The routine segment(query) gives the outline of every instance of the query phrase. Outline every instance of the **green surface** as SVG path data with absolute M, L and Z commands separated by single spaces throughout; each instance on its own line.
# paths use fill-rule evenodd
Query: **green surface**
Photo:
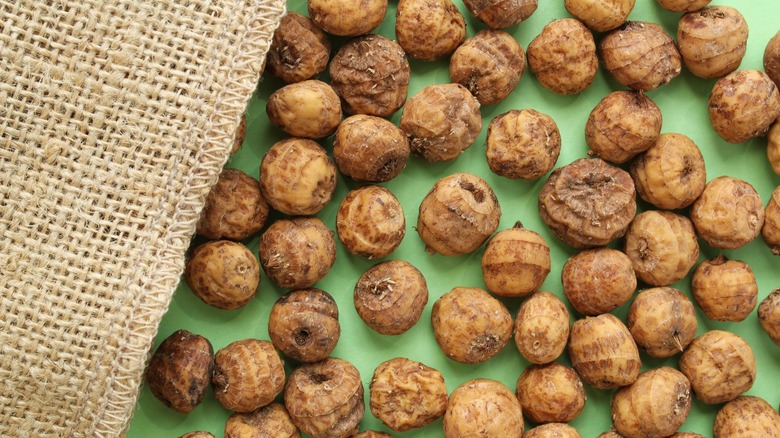
M 420 202 L 437 178 L 463 170 L 484 178 L 495 190 L 503 211 L 499 229 L 510 228 L 518 219 L 527 227 L 542 234 L 551 247 L 552 269 L 542 288 L 563 297 L 559 274 L 563 264 L 575 251 L 557 240 L 540 220 L 537 209 L 537 194 L 546 177 L 534 182 L 511 181 L 491 173 L 486 163 L 484 144 L 487 125 L 492 118 L 511 109 L 532 108 L 551 116 L 560 128 L 563 144 L 557 167 L 585 156 L 584 127 L 589 112 L 605 94 L 621 88 L 601 68 L 593 84 L 578 96 L 559 96 L 541 87 L 527 69 L 518 86 L 504 102 L 482 108 L 483 130 L 472 147 L 451 163 L 428 164 L 413 156 L 400 176 L 384 185 L 402 201 L 407 222 L 407 236 L 391 258 L 406 259 L 422 271 L 429 285 L 429 301 L 418 324 L 402 336 L 377 335 L 359 319 L 352 303 L 352 291 L 359 276 L 377 261 L 369 261 L 350 255 L 339 243 L 336 263 L 330 273 L 316 285 L 332 294 L 339 305 L 342 336 L 332 355 L 351 361 L 360 371 L 368 398 L 368 386 L 375 366 L 388 359 L 402 355 L 436 368 L 444 374 L 449 392 L 468 379 L 481 377 L 499 380 L 514 390 L 517 378 L 527 364 L 511 342 L 499 355 L 480 365 L 463 365 L 447 359 L 434 341 L 430 323 L 430 310 L 435 299 L 457 286 L 484 287 L 480 267 L 482 248 L 469 255 L 449 257 L 427 255 L 414 227 Z M 648 94 L 663 111 L 663 132 L 683 133 L 693 139 L 705 156 L 708 180 L 725 174 L 751 182 L 765 203 L 780 180 L 772 171 L 765 157 L 766 138 L 759 138 L 737 146 L 721 140 L 709 126 L 706 99 L 715 81 L 698 79 L 685 71 L 670 83 Z M 176 330 L 182 328 L 206 336 L 217 350 L 234 341 L 251 337 L 268 340 L 267 322 L 272 303 L 285 292 L 263 278 L 258 295 L 251 303 L 238 311 L 223 311 L 207 307 L 182 282 L 160 326 L 156 344 Z M 207 430 L 220 437 L 229 412 L 220 406 L 210 389 L 202 405 L 187 416 L 166 409 L 144 386 L 127 436 L 132 437 L 178 436 L 192 430 Z M 736 323 L 714 323 L 698 310 L 699 334 L 712 329 L 729 330 L 745 338 L 753 348 L 758 364 L 757 380 L 748 394 L 761 396 L 773 406 L 780 404 L 780 347 L 773 345 L 759 326 L 755 311 L 744 321 Z M 226 164 L 258 177 L 258 166 L 265 151 L 284 134 L 269 124 L 265 112 L 266 99 L 282 83 L 271 77 L 264 77 L 248 109 L 248 134 L 242 149 Z M 734 6 L 743 13 L 751 29 L 742 69 L 761 69 L 764 46 L 778 29 L 775 0 L 731 1 L 714 2 Z M 701 261 L 721 254 L 747 262 L 758 276 L 759 301 L 780 285 L 780 258 L 774 257 L 760 238 L 736 251 L 718 251 L 701 242 Z M 581 415 L 571 423 L 585 437 L 593 437 L 610 428 L 610 391 L 587 388 L 587 402 Z M 527 21 L 507 29 L 524 48 L 551 19 L 569 17 L 561 0 L 542 0 L 537 11 Z M 409 97 L 428 84 L 449 82 L 446 61 L 431 63 L 412 61 L 412 80 Z M 675 35 L 679 14 L 665 11 L 652 0 L 639 0 L 629 19 L 660 23 L 670 35 Z M 718 406 L 708 406 L 695 399 L 689 418 L 681 429 L 711 436 L 711 426 Z M 340 176 L 332 202 L 317 215 L 334 231 L 337 207 L 348 191 L 360 185 Z M 441 436 L 441 419 L 422 429 L 393 435 L 408 437 Z M 391 1 L 386 19 L 376 32 L 394 39 L 395 1 Z M 677 366 L 678 356 L 665 360 L 652 359 L 642 353 L 643 371 L 662 365 Z M 371 415 L 367 402 L 361 429 L 389 430 Z M 484 27 L 457 1 L 457 5 L 466 18 L 468 37 Z M 305 13 L 305 2 L 291 0 L 289 9 Z M 504 300 L 514 317 L 521 300 Z M 689 279 L 671 285 L 689 294 Z M 257 235 L 246 242 L 253 251 L 257 251 Z M 627 304 L 613 313 L 625 319 Z M 330 151 L 332 139 L 320 141 Z M 335 48 L 345 40 L 333 38 Z M 397 124 L 400 111 L 390 119 Z M 572 320 L 582 317 L 572 310 Z M 565 356 L 558 361 L 569 364 Z

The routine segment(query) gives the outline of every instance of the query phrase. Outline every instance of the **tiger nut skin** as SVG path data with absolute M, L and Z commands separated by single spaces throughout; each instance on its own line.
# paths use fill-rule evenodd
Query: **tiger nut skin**
M 214 355 L 211 343 L 204 337 L 182 329 L 171 334 L 159 345 L 152 357 L 145 371 L 146 382 L 153 395 L 167 406 L 177 412 L 188 413 L 200 404 L 210 383 L 211 375 L 214 369 Z
M 713 438 L 719 438 L 780 437 L 780 414 L 765 400 L 756 396 L 741 396 L 721 406 L 716 415 L 713 426 Z
M 184 278 L 193 293 L 204 302 L 213 307 L 224 310 L 235 310 L 249 303 L 257 293 L 260 283 L 260 266 L 256 257 L 243 243 L 226 240 L 204 242 L 193 249 L 185 264 Z
M 720 176 L 707 183 L 703 192 L 691 206 L 690 217 L 698 236 L 711 246 L 720 249 L 735 249 L 743 246 L 755 239 L 760 233 L 765 220 L 765 211 L 761 200 L 755 188 L 749 183 L 743 180 L 727 176 Z
M 583 158 L 556 169 L 552 172 L 539 192 L 538 205 L 540 216 L 556 237 L 575 248 L 586 248 L 603 246 L 624 235 L 637 210 L 635 187 L 629 173 L 598 158 Z
M 587 398 L 583 383 L 574 369 L 556 362 L 552 362 L 544 365 L 530 365 L 519 376 L 516 386 L 516 394 L 523 408 L 523 416 L 536 424 L 547 423 L 567 423 L 579 416 L 585 405 Z
M 511 179 L 518 179 L 526 181 L 534 181 L 540 178 L 553 169 L 559 157 L 561 149 L 561 136 L 558 126 L 551 117 L 531 109 L 514 109 L 497 116 L 492 119 L 488 126 L 486 140 L 486 158 L 491 171 L 496 174 Z
M 293 83 L 315 78 L 325 71 L 331 50 L 331 43 L 328 37 L 310 18 L 289 10 L 280 21 L 278 26 L 274 33 L 270 49 L 267 54 L 266 70 L 286 83 Z
M 537 10 L 538 0 L 464 0 L 464 4 L 468 9 L 470 13 L 491 29 L 505 29 L 521 22 L 528 18 Z
M 371 34 L 351 39 L 344 43 L 331 60 L 329 71 L 332 86 L 342 100 L 344 111 L 348 114 L 365 114 L 383 117 L 390 116 L 402 107 L 406 101 L 411 71 L 406 55 L 401 46 L 386 37 L 376 34 Z
M 759 322 L 762 328 L 773 342 L 780 347 L 780 289 L 775 289 L 765 298 L 759 304 L 757 313 Z
M 451 81 L 463 85 L 475 96 L 481 105 L 491 105 L 503 101 L 517 86 L 525 69 L 526 63 L 525 53 L 512 35 L 504 31 L 487 29 L 479 31 L 472 37 L 467 39 L 455 51 L 450 58 L 449 73 Z
M 627 19 L 635 4 L 635 0 L 564 0 L 564 5 L 568 12 L 595 32 L 606 32 L 622 25 Z
M 336 131 L 333 143 L 333 155 L 337 167 L 341 173 L 357 181 L 378 182 L 386 182 L 398 176 L 406 166 L 411 153 L 409 141 L 405 133 L 391 122 L 380 117 L 359 114 L 348 117 L 342 121 Z
M 388 0 L 307 0 L 308 11 L 309 15 L 315 24 L 327 33 L 338 36 L 358 36 L 370 32 L 380 25 L 384 19 L 388 8 Z
M 462 84 L 432 84 L 425 87 L 412 96 L 403 108 L 399 126 L 406 134 L 410 142 L 411 153 L 428 162 L 452 161 L 472 145 L 482 128 L 482 120 L 479 101 Z
M 513 228 L 502 230 L 495 234 L 488 242 L 482 257 L 481 263 L 483 278 L 488 290 L 497 296 L 510 297 L 518 297 L 530 295 L 539 289 L 544 282 L 551 269 L 550 249 L 543 237 L 534 231 L 525 228 L 518 221 Z
M 422 273 L 408 262 L 401 260 L 387 260 L 371 267 L 359 278 L 354 288 L 353 297 L 355 308 L 359 316 L 370 328 L 383 335 L 399 335 L 411 329 L 419 320 L 428 301 L 428 290 L 427 283 Z
M 581 251 L 571 256 L 564 265 L 561 271 L 561 281 L 564 293 L 569 302 L 576 311 L 585 315 L 594 316 L 612 311 L 629 301 L 637 288 L 637 278 L 630 258 L 624 253 L 616 249 L 605 247 L 599 247 Z
M 691 277 L 691 292 L 696 302 L 707 317 L 713 320 L 737 322 L 745 320 L 752 313 L 756 306 L 758 298 L 758 286 L 755 274 L 749 265 L 743 261 L 730 259 L 721 254 L 713 259 L 704 261 L 697 266 Z
M 330 294 L 320 289 L 314 288 L 292 290 L 285 294 L 276 301 L 272 307 L 268 322 L 268 331 L 270 339 L 276 348 L 280 350 L 285 356 L 300 362 L 315 362 L 325 359 L 337 345 L 341 332 L 337 303 Z
M 673 40 L 660 25 L 654 23 L 635 21 L 631 21 L 607 34 L 600 42 L 599 49 L 604 66 L 618 84 L 640 91 L 651 91 L 669 82 L 680 74 L 682 69 L 682 60 L 679 52 Z
M 508 438 L 519 438 L 523 436 L 524 423 L 522 413 L 522 406 L 514 393 L 501 382 L 489 379 L 477 378 L 465 382 L 452 391 L 442 423 L 444 438 L 455 438 L 481 436 L 486 436 Z
M 319 362 L 304 364 L 294 370 L 290 375 L 284 390 L 284 403 L 294 424 L 303 432 L 314 438 L 344 438 L 356 433 L 365 411 L 363 386 L 358 369 L 349 362 L 339 358 L 329 357 Z
M 545 25 L 540 34 L 532 40 L 527 49 L 528 67 L 543 87 L 555 93 L 565 95 L 577 94 L 586 89 L 594 80 L 598 66 L 598 60 L 596 50 L 596 43 L 590 30 L 578 20 L 567 18 L 554 20 Z
M 570 314 L 564 302 L 553 294 L 546 291 L 538 291 L 531 295 L 520 305 L 514 325 L 514 339 L 517 349 L 525 359 L 533 364 L 544 364 L 554 362 L 565 350 L 570 332 Z
M 237 412 L 251 412 L 269 404 L 281 393 L 285 383 L 285 373 L 283 363 L 270 341 L 259 340 L 251 338 L 233 342 L 219 350 L 215 356 L 215 366 L 211 381 L 216 398 L 224 408 Z
M 466 37 L 466 25 L 464 17 L 452 0 L 399 0 L 397 6 L 395 32 L 397 41 L 409 58 L 427 61 L 432 61 L 450 56 L 458 46 L 462 44 Z
M 765 135 L 780 114 L 780 93 L 777 86 L 765 72 L 758 70 L 737 70 L 719 79 L 713 87 L 708 100 L 709 119 L 714 130 L 722 139 L 730 143 L 737 144 L 746 142 L 754 137 Z
M 341 106 L 339 97 L 331 86 L 325 82 L 315 79 L 311 79 L 286 85 L 273 92 L 268 98 L 266 109 L 268 120 L 275 126 L 291 136 L 315 139 L 325 138 L 333 133 L 341 122 L 342 114 Z
M 377 185 L 368 185 L 350 191 L 342 201 L 337 212 L 336 223 L 336 229 L 338 238 L 343 245 L 351 254 L 368 259 L 374 259 L 386 257 L 393 253 L 401 243 L 405 235 L 406 223 L 402 205 L 392 192 L 385 188 Z
M 686 68 L 693 74 L 699 77 L 707 79 L 720 78 L 736 70 L 741 63 L 746 51 L 749 31 L 747 22 L 740 12 L 734 8 L 722 5 L 716 5 L 704 8 L 700 10 L 683 14 L 678 22 L 677 41 L 679 50 Z
M 679 290 L 669 287 L 657 287 L 643 290 L 639 292 L 629 308 L 626 319 L 626 324 L 637 345 L 650 356 L 663 358 L 670 357 L 682 352 L 693 340 L 697 332 L 698 326 L 694 304 L 686 295 Z
M 373 415 L 391 429 L 398 432 L 402 432 L 423 427 L 443 416 L 447 407 L 448 395 L 443 375 L 437 370 L 421 363 L 400 357 L 384 361 L 375 369 L 370 386 L 370 409 Z
M 780 255 L 780 187 L 774 189 L 768 202 L 765 209 L 765 220 L 761 232 L 762 238 L 771 251 L 772 255 Z
M 262 194 L 259 182 L 255 179 L 241 170 L 228 168 L 221 172 L 217 182 L 207 196 L 204 208 L 201 213 L 196 229 L 196 233 L 211 240 L 225 239 L 236 240 L 243 240 L 260 231 L 265 224 L 269 213 L 269 207 Z
M 284 405 L 279 403 L 274 402 L 259 409 L 248 413 L 235 412 L 228 417 L 225 427 L 225 438 L 267 437 L 282 438 L 300 438 L 301 434 L 293 423 Z

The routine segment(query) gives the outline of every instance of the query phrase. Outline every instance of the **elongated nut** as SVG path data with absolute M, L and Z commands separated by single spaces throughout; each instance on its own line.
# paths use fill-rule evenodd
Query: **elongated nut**
M 488 290 L 497 296 L 508 297 L 515 297 L 526 296 L 538 290 L 545 280 L 551 269 L 550 249 L 543 237 L 534 231 L 524 228 L 519 221 L 513 228 L 502 230 L 495 234 L 487 243 L 481 262 L 483 277 Z
M 750 345 L 743 339 L 736 334 L 720 330 L 711 330 L 696 338 L 682 354 L 679 361 L 679 369 L 687 376 L 698 399 L 707 404 L 717 404 L 732 400 L 751 388 L 756 378 L 756 360 Z
M 616 317 L 609 313 L 593 317 L 588 317 L 575 321 L 571 328 L 568 350 L 572 365 L 584 382 L 596 388 L 603 389 L 612 389 L 631 384 L 636 380 L 641 368 L 641 361 L 637 346 L 626 326 Z
M 780 187 L 777 187 L 772 193 L 770 199 L 767 204 L 765 210 L 765 221 L 761 231 L 763 239 L 774 255 L 780 255 Z
M 557 359 L 565 350 L 570 331 L 569 313 L 564 303 L 556 296 L 549 292 L 539 291 L 527 298 L 519 308 L 515 322 L 515 333 L 514 338 L 517 349 L 525 359 L 534 364 L 542 364 L 549 363 Z
M 234 342 L 219 350 L 215 356 L 215 369 L 211 380 L 215 395 L 220 404 L 227 409 L 239 412 L 251 412 L 269 404 L 281 393 L 285 383 L 285 373 L 282 361 L 271 342 L 252 338 Z

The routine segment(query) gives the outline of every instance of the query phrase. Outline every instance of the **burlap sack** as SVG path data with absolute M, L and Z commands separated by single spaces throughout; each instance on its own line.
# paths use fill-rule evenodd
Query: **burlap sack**
M 228 157 L 235 129 L 256 85 L 273 32 L 285 7 L 284 0 L 0 0 L 0 345 L 0 436 L 116 436 L 125 432 L 141 385 L 143 372 L 158 326 L 183 271 L 184 257 L 206 195 Z

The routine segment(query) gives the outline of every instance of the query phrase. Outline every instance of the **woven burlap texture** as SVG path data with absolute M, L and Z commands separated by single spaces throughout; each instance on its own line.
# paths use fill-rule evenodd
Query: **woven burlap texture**
M 284 0 L 0 0 L 0 301 L 0 436 L 118 436 L 127 430 L 157 329 L 180 278 L 186 252 L 206 195 L 229 156 L 235 130 L 258 81 L 273 32 L 285 8 Z

